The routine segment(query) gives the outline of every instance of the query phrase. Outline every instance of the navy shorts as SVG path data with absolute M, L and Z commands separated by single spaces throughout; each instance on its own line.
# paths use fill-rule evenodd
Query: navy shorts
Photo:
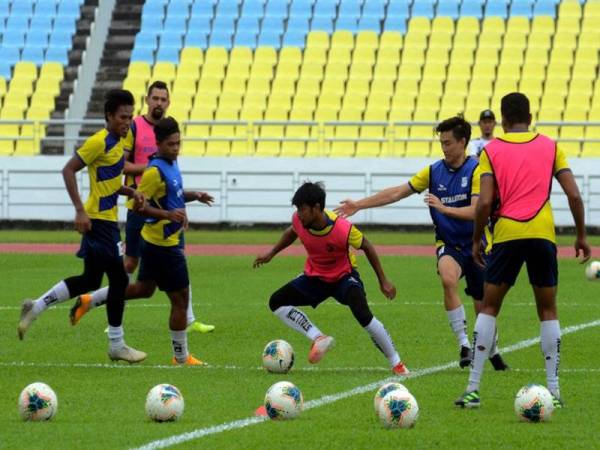
M 530 284 L 537 287 L 553 287 L 557 285 L 558 281 L 557 249 L 555 244 L 545 239 L 521 239 L 494 244 L 492 248 L 485 274 L 485 281 L 494 285 L 507 284 L 512 286 L 515 282 L 523 264 L 526 263 Z
M 114 260 L 115 264 L 122 264 L 123 249 L 119 229 L 116 222 L 98 219 L 91 219 L 91 230 L 83 234 L 79 250 L 77 256 L 84 259 L 91 258 L 98 260 L 102 260 L 106 262 Z
M 173 246 L 167 247 L 154 245 L 142 239 L 141 250 L 141 260 L 138 278 L 139 281 L 154 281 L 161 291 L 169 292 L 181 290 L 189 286 L 189 279 L 187 265 L 185 256 L 181 248 L 177 246 Z
M 484 269 L 480 268 L 474 261 L 470 250 L 463 249 L 459 249 L 446 245 L 437 248 L 437 256 L 438 260 L 444 256 L 450 256 L 457 262 L 461 269 L 461 278 L 464 277 L 466 282 L 465 294 L 472 297 L 475 300 L 480 301 L 483 299 Z
M 125 254 L 130 257 L 139 258 L 141 257 L 141 247 L 143 238 L 141 236 L 141 232 L 147 218 L 139 214 L 132 210 L 128 210 L 127 214 L 126 231 L 126 249 Z M 181 232 L 180 235 L 179 247 L 184 250 L 185 242 L 183 232 Z
M 308 276 L 304 274 L 300 275 L 289 283 L 291 285 L 303 294 L 308 300 L 309 305 L 315 308 L 329 297 L 334 297 L 340 304 L 348 304 L 345 300 L 349 289 L 353 287 L 359 287 L 364 294 L 364 286 L 359 274 L 356 270 L 354 270 L 336 282 L 326 282 L 315 276 Z

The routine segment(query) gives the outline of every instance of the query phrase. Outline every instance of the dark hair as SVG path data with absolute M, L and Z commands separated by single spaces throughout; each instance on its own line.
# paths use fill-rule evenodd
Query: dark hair
M 135 103 L 134 97 L 130 91 L 121 89 L 114 89 L 108 91 L 105 96 L 104 110 L 105 118 L 108 121 L 108 114 L 115 114 L 119 107 L 124 105 L 129 106 L 133 106 Z
M 152 92 L 153 89 L 166 90 L 168 94 L 169 93 L 169 89 L 167 84 L 163 81 L 158 80 L 151 83 L 148 88 L 147 95 L 150 96 Z
M 154 131 L 156 139 L 158 143 L 162 142 L 172 135 L 176 133 L 180 133 L 178 122 L 172 117 L 168 117 L 159 120 L 154 127 Z
M 320 209 L 323 210 L 325 205 L 326 194 L 322 183 L 318 182 L 314 183 L 310 182 L 306 182 L 301 185 L 295 193 L 292 199 L 292 204 L 298 208 L 304 205 L 311 207 L 313 207 L 318 204 L 320 205 Z
M 465 146 L 467 145 L 470 139 L 471 135 L 471 126 L 462 116 L 458 115 L 457 116 L 449 118 L 445 120 L 438 124 L 436 128 L 437 133 L 452 131 L 454 138 L 458 141 L 464 138 L 465 140 Z
M 523 94 L 518 92 L 514 92 L 508 94 L 501 99 L 501 111 L 504 121 L 511 125 L 525 123 L 529 123 L 530 117 L 530 106 L 529 99 Z

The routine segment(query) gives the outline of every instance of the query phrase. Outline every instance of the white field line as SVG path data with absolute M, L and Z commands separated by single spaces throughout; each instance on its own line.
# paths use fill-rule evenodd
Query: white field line
M 166 438 L 152 441 L 145 445 L 136 448 L 133 450 L 151 450 L 165 448 L 180 444 L 210 435 L 247 427 L 253 425 L 269 420 L 264 417 L 251 417 L 248 418 L 225 423 L 219 425 L 198 429 Z M 375 390 L 382 384 L 386 382 L 407 378 L 408 377 L 389 377 L 384 379 L 335 394 L 328 395 L 306 402 L 304 406 L 307 409 L 317 408 L 329 404 L 351 397 Z M 455 361 L 444 364 L 423 369 L 413 371 L 408 378 L 415 378 L 443 371 L 458 365 Z M 504 354 L 530 347 L 540 342 L 539 337 L 519 341 L 515 344 L 499 349 Z M 600 325 L 600 320 L 597 320 L 567 327 L 562 329 L 562 336 L 586 329 Z

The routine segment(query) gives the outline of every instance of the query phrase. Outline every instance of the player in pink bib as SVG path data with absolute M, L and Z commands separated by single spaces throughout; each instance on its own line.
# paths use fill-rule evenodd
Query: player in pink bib
M 391 300 L 396 296 L 396 287 L 387 280 L 374 247 L 351 222 L 324 209 L 326 195 L 322 186 L 318 183 L 306 182 L 296 192 L 291 202 L 297 209 L 292 218 L 292 225 L 286 229 L 279 241 L 269 252 L 257 257 L 254 262 L 255 268 L 267 263 L 278 253 L 290 245 L 299 237 L 308 255 L 304 269 L 304 273 L 282 287 L 271 296 L 269 306 L 272 312 L 291 328 L 301 333 L 311 340 L 312 344 L 308 359 L 313 364 L 319 362 L 327 351 L 332 348 L 335 342 L 334 338 L 321 332 L 297 306 L 311 306 L 315 308 L 329 297 L 333 297 L 340 303 L 349 307 L 355 318 L 370 336 L 377 348 L 381 350 L 390 363 L 393 372 L 398 375 L 407 375 L 409 371 L 401 360 L 389 334 L 381 322 L 373 316 L 367 303 L 364 287 L 356 268 L 356 262 L 354 254 L 350 252 L 349 246 L 364 251 L 379 280 L 381 292 Z

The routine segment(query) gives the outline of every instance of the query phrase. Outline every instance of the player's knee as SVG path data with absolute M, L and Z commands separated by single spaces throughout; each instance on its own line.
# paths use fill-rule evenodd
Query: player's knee
M 126 257 L 124 263 L 124 265 L 126 273 L 130 274 L 134 273 L 137 268 L 138 264 L 138 259 L 136 258 L 130 257 Z
M 441 273 L 440 276 L 441 282 L 444 289 L 456 289 L 458 285 L 458 281 L 455 275 L 446 273 Z
M 272 312 L 276 311 L 279 308 L 286 305 L 285 295 L 284 294 L 281 289 L 271 295 L 269 302 L 269 307 Z
M 359 323 L 363 327 L 367 326 L 373 319 L 373 315 L 369 307 L 364 293 L 361 289 L 357 288 L 352 288 L 347 295 L 346 300 L 347 305 L 349 306 L 355 318 Z

